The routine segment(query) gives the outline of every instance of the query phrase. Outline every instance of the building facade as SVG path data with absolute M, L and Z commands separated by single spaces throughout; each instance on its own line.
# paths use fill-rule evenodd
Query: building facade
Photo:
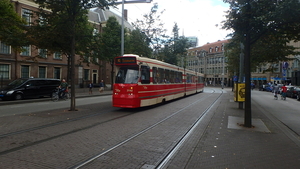
M 68 70 L 69 68 L 68 57 L 58 52 L 47 51 L 47 49 L 38 49 L 35 45 L 24 46 L 25 51 L 21 52 L 14 51 L 11 47 L 0 41 L 0 87 L 1 87 L 18 78 L 27 78 L 31 77 L 42 78 L 69 79 Z M 99 60 L 90 60 L 93 58 L 88 58 L 77 56 L 75 56 L 75 78 L 76 87 L 86 87 L 91 82 L 97 85 L 102 79 L 106 84 L 110 84 L 112 80 L 112 68 L 111 63 Z M 109 11 L 105 11 L 98 9 L 94 9 L 89 12 L 89 20 L 94 26 L 96 32 L 102 32 L 102 28 L 104 27 L 107 20 L 110 16 L 115 16 L 121 24 L 121 17 Z M 11 2 L 14 4 L 16 12 L 29 23 L 33 21 L 34 18 L 30 15 L 31 11 L 37 10 L 38 5 L 29 0 L 22 0 L 14 1 Z M 125 21 L 125 26 L 129 27 L 128 21 Z
M 198 72 L 203 73 L 205 76 L 205 81 L 207 85 L 211 85 L 214 86 L 218 85 L 222 85 L 223 81 L 225 86 L 231 85 L 230 84 L 230 79 L 228 76 L 226 65 L 226 60 L 224 56 L 224 45 L 229 42 L 227 41 L 229 40 L 223 40 L 221 41 L 214 42 L 212 43 L 208 43 L 202 46 L 198 47 L 191 48 L 188 50 L 188 54 L 186 60 L 186 68 Z
M 228 73 L 227 66 L 226 58 L 224 56 L 224 46 L 229 40 L 224 40 L 211 43 L 208 43 L 202 46 L 198 47 L 190 48 L 186 59 L 186 65 L 187 69 L 193 70 L 199 72 L 204 73 L 207 85 L 213 85 L 211 86 L 221 85 L 223 78 L 225 86 L 232 86 L 233 82 L 233 77 L 230 77 Z M 276 83 L 283 83 L 295 85 L 300 86 L 300 55 L 294 56 L 286 56 L 292 60 L 284 62 L 272 63 L 268 63 L 257 67 L 255 71 L 251 73 L 251 81 L 257 86 L 269 83 L 267 82 Z M 300 48 L 300 42 L 292 42 L 288 45 L 292 45 L 295 47 Z M 268 71 L 271 67 L 273 71 Z

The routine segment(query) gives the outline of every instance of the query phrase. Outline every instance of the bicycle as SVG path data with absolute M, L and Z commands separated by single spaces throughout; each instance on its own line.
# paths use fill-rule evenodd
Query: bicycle
M 59 92 L 60 90 L 60 88 L 58 88 L 56 89 L 52 92 L 51 99 L 53 101 L 59 101 L 57 100 L 62 99 L 67 100 L 71 97 L 69 92 L 68 91 L 68 90 L 63 91 L 65 92 L 64 96 L 62 96 L 62 91 L 61 93 Z M 60 93 L 60 97 L 59 94 Z

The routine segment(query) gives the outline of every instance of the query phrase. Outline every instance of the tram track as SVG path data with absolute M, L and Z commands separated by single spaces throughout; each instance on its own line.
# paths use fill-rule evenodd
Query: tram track
M 45 138 L 33 141 L 31 141 L 27 137 L 26 141 L 22 141 L 22 143 L 16 143 L 16 141 L 15 141 L 11 143 L 13 148 L 8 148 L 4 150 L 0 150 L 0 155 L 3 155 L 16 151 L 32 146 L 40 144 L 49 141 L 78 132 L 86 130 L 106 123 L 122 118 L 129 116 L 145 108 L 139 108 L 141 109 L 131 110 L 127 109 L 127 111 L 131 111 L 129 113 L 123 114 L 113 118 L 110 118 L 106 120 L 94 123 L 91 124 L 86 126 L 80 127 L 78 129 L 74 129 L 70 131 L 64 132 Z M 0 135 L 0 140 L 4 140 L 5 138 L 12 137 L 16 137 L 22 134 L 24 134 L 41 130 L 46 129 L 68 124 L 68 123 L 72 123 L 79 122 L 86 119 L 93 118 L 110 113 L 112 113 L 112 111 L 104 111 L 106 112 L 95 113 L 82 116 L 56 122 L 44 125 L 37 126 L 22 130 L 19 130 L 3 134 Z M 6 146 L 2 145 L 1 147 L 3 148 Z M 126 113 L 126 109 L 121 109 L 124 110 Z M 20 144 L 20 146 L 17 145 Z M 65 127 L 60 127 L 63 128 Z
M 83 168 L 87 166 L 91 163 L 95 161 L 99 158 L 106 155 L 111 152 L 121 147 L 146 133 L 147 132 L 155 128 L 178 114 L 191 107 L 205 100 L 215 93 L 214 89 L 209 95 L 205 97 L 201 97 L 200 99 L 184 107 L 168 116 L 136 133 L 125 140 L 122 141 L 107 149 L 107 150 L 93 156 L 71 167 L 68 168 L 72 169 L 76 169 Z M 145 167 L 156 168 L 162 168 L 168 163 L 170 159 L 184 143 L 188 137 L 192 134 L 194 130 L 198 125 L 201 121 L 203 117 L 207 114 L 219 99 L 222 95 L 224 93 L 221 93 L 212 103 L 212 104 L 207 107 L 199 116 L 191 126 L 189 126 L 180 139 L 178 139 L 176 144 L 166 152 L 165 152 L 163 157 L 156 162 L 156 164 L 152 165 L 148 165 Z
M 201 113 L 200 118 L 214 105 L 207 104 L 217 97 L 217 95 L 213 90 L 204 94 L 190 96 L 183 99 L 178 99 L 161 105 L 153 106 L 147 108 L 131 109 L 123 109 L 104 111 L 74 118 L 71 120 L 66 120 L 63 122 L 56 122 L 51 124 L 34 127 L 24 130 L 15 131 L 10 133 L 2 134 L 0 139 L 2 143 L 9 141 L 4 139 L 15 137 L 15 139 L 32 137 L 45 131 L 47 136 L 48 137 L 19 145 L 0 151 L 0 156 L 7 158 L 15 156 L 19 156 L 20 160 L 24 158 L 28 160 L 26 157 L 18 155 L 21 151 L 21 154 L 28 153 L 33 150 L 43 150 L 42 152 L 47 152 L 51 151 L 58 155 L 62 155 L 59 151 L 51 148 L 54 144 L 55 149 L 63 149 L 63 147 L 69 145 L 69 143 L 62 140 L 72 140 L 72 138 L 91 138 L 91 131 L 93 132 L 97 131 L 97 135 L 101 133 L 104 137 L 94 137 L 98 139 L 86 143 L 82 141 L 83 145 L 93 145 L 85 147 L 85 150 L 80 150 L 82 144 L 80 143 L 77 147 L 77 143 L 70 142 L 75 151 L 71 151 L 67 153 L 74 152 L 75 156 L 64 157 L 58 158 L 56 164 L 50 164 L 48 158 L 45 153 L 39 158 L 46 159 L 42 163 L 43 166 L 55 166 L 61 168 L 83 168 L 90 165 L 93 161 L 97 161 L 98 158 L 106 158 L 108 154 L 122 147 L 126 144 L 130 144 L 135 143 L 135 140 L 152 132 L 159 134 L 156 130 L 162 126 L 166 126 L 165 121 L 171 121 L 187 113 L 197 105 L 204 105 L 205 111 L 195 109 Z M 181 140 L 177 140 L 171 142 L 177 142 L 175 148 L 168 148 L 160 159 L 155 162 L 149 163 L 157 167 L 161 164 L 167 163 L 166 159 L 171 156 L 169 154 L 176 153 L 176 149 L 180 148 L 181 143 L 191 134 L 187 133 L 197 124 L 193 123 L 183 135 L 178 137 Z M 139 122 L 128 125 L 116 126 L 115 124 L 124 124 L 124 122 L 131 124 L 131 121 L 139 120 Z M 153 111 L 162 110 L 164 111 L 164 108 L 167 112 L 157 112 L 155 116 L 151 115 Z M 141 120 L 148 117 L 152 118 L 144 122 L 140 121 Z M 110 128 L 115 125 L 116 127 L 111 130 L 107 130 L 107 127 Z M 130 127 L 135 130 L 127 133 L 127 132 Z M 115 130 L 120 127 L 125 129 L 121 131 Z M 111 135 L 107 135 L 107 133 L 119 131 Z M 70 130 L 69 126 L 75 126 L 77 127 Z M 60 131 L 54 135 L 53 136 L 54 131 Z M 180 102 L 185 102 L 185 104 L 179 105 Z M 65 163 L 66 161 L 70 161 L 71 157 L 72 162 Z M 84 123 L 84 125 L 78 126 L 76 125 Z M 62 131 L 56 129 L 61 127 Z M 78 152 L 85 155 L 78 155 Z M 61 145 L 65 145 L 62 147 L 56 147 Z M 213 102 L 217 102 L 216 98 Z M 90 148 L 88 151 L 86 147 Z M 90 161 L 85 164 L 86 161 Z M 99 153 L 94 153 L 98 151 Z

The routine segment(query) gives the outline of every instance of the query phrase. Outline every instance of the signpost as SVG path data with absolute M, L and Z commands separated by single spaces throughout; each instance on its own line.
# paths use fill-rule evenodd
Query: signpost
M 114 3 L 116 4 L 120 4 L 122 3 L 122 26 L 121 30 L 122 28 L 121 33 L 121 56 L 125 55 L 124 54 L 124 4 L 127 3 L 125 4 L 132 3 L 151 3 L 152 0 L 129 0 L 131 1 L 122 0 L 122 2 L 116 2 Z

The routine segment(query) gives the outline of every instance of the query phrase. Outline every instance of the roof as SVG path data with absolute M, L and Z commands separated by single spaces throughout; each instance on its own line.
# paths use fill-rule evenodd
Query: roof
M 220 50 L 216 51 L 216 48 L 221 49 L 223 44 L 228 43 L 229 40 L 218 40 L 217 42 L 209 43 L 205 44 L 205 45 L 192 48 L 188 49 L 191 51 L 205 51 L 209 53 L 218 53 L 222 51 L 223 50 Z
M 116 17 L 116 18 L 120 25 L 122 24 L 122 17 L 113 12 L 109 10 L 105 10 L 98 8 L 94 8 L 90 10 L 88 16 L 89 16 L 89 20 L 93 22 L 99 23 L 106 22 L 109 18 L 109 17 L 113 16 Z M 132 30 L 133 28 L 133 27 L 129 22 L 124 19 L 124 27 L 129 29 Z

